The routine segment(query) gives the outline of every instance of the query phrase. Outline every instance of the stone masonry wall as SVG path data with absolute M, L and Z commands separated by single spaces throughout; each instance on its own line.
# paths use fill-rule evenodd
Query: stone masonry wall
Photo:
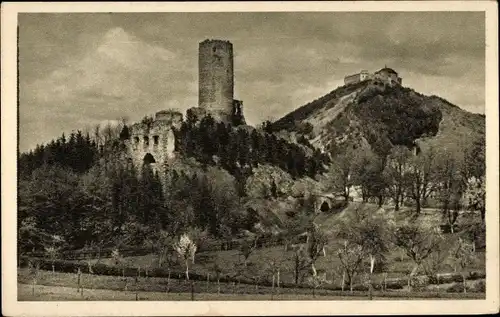
M 233 46 L 229 41 L 215 40 L 205 40 L 199 44 L 199 107 L 203 108 L 212 113 L 215 118 L 227 122 L 231 119 L 230 117 L 233 110 L 234 79 L 233 66 Z

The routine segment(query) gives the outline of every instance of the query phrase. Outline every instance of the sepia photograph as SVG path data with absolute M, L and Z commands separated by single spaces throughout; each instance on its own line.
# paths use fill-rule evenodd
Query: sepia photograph
M 276 314 L 405 313 L 395 305 L 407 306 L 408 313 L 471 312 L 495 313 L 499 310 L 498 255 L 498 23 L 495 2 L 483 1 L 457 2 L 457 11 L 445 2 L 362 2 L 346 4 L 338 3 L 292 3 L 185 3 L 155 4 L 123 3 L 2 5 L 2 272 L 3 299 L 9 298 L 7 315 L 177 315 Z

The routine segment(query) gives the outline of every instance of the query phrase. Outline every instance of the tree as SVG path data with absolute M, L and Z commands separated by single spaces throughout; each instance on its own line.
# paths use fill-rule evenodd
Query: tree
M 461 237 L 472 245 L 473 252 L 475 252 L 478 246 L 478 241 L 480 246 L 484 246 L 485 242 L 486 225 L 483 221 L 476 218 L 468 218 L 465 222 L 462 228 Z
M 455 267 L 455 272 L 460 268 L 461 273 L 463 282 L 464 292 L 466 294 L 466 278 L 464 269 L 474 262 L 475 258 L 474 259 L 475 253 L 472 244 L 468 243 L 460 237 L 456 246 L 452 251 L 452 257 L 454 261 Z
M 293 268 L 294 272 L 294 278 L 295 284 L 297 284 L 301 281 L 303 277 L 303 273 L 306 268 L 309 267 L 310 263 L 309 264 L 307 253 L 305 249 L 305 245 L 299 244 L 301 245 L 295 245 L 290 248 L 292 251 Z
M 409 275 L 410 278 L 415 275 L 423 263 L 432 253 L 438 251 L 443 239 L 438 229 L 433 229 L 414 222 L 401 225 L 394 231 L 394 244 L 404 250 L 407 256 L 414 262 L 414 266 Z
M 244 266 L 247 267 L 248 258 L 253 252 L 256 249 L 258 237 L 257 236 L 252 239 L 248 239 L 244 240 L 240 246 L 239 251 L 242 256 L 243 254 L 244 260 Z
M 486 208 L 485 200 L 486 196 L 485 183 L 485 178 L 483 174 L 482 176 L 478 177 L 473 176 L 469 179 L 467 189 L 465 195 L 464 193 L 465 199 L 465 204 L 468 210 L 474 211 L 478 211 L 480 214 L 481 220 L 484 224 Z
M 156 254 L 157 252 L 158 263 L 158 267 L 162 267 L 164 260 L 169 257 L 169 251 L 172 244 L 173 238 L 168 232 L 164 230 L 161 230 L 157 232 L 153 238 L 153 244 Z
M 385 193 L 386 183 L 383 176 L 384 162 L 383 160 L 369 149 L 358 149 L 355 153 L 352 163 L 352 184 L 360 186 L 362 191 L 363 201 L 367 202 L 369 198 L 374 197 L 378 199 L 379 206 L 382 205 Z
M 175 244 L 174 243 L 174 248 L 179 255 L 181 259 L 183 259 L 185 263 L 186 269 L 186 280 L 189 280 L 189 260 L 191 259 L 194 264 L 194 258 L 197 248 L 197 247 L 192 240 L 188 235 L 189 234 L 183 234 Z
M 385 255 L 389 251 L 390 239 L 388 232 L 392 231 L 394 225 L 393 221 L 382 214 L 372 212 L 362 204 L 352 212 L 342 221 L 337 225 L 336 232 L 337 237 L 341 238 L 348 242 L 338 255 L 343 257 L 343 267 L 351 265 L 352 269 L 348 269 L 348 281 L 357 273 L 356 269 L 362 269 L 358 265 L 363 264 L 357 262 L 360 255 L 362 259 L 368 258 L 370 265 L 370 286 L 376 262 L 384 263 Z
M 325 247 L 328 242 L 326 235 L 323 230 L 319 228 L 316 224 L 312 223 L 312 224 L 308 229 L 307 233 L 306 252 L 313 276 L 317 275 L 317 270 L 316 272 L 315 264 L 317 260 L 321 254 L 325 255 Z
M 351 148 L 348 148 L 334 156 L 333 162 L 330 168 L 330 173 L 333 177 L 333 188 L 336 192 L 340 192 L 346 201 L 349 202 L 350 188 L 352 185 L 353 168 L 354 168 L 353 162 L 355 155 L 355 150 Z
M 462 149 L 456 148 L 451 149 L 447 147 L 438 156 L 436 168 L 437 197 L 441 205 L 443 217 L 450 229 L 451 233 L 454 233 L 454 229 L 461 207 L 462 198 L 466 188 L 467 180 L 465 171 L 465 164 Z
M 54 274 L 55 272 L 55 262 L 57 258 L 59 253 L 59 249 L 54 246 L 49 246 L 51 247 L 45 247 L 45 252 L 46 256 L 50 259 L 52 266 L 52 270 Z
M 387 190 L 389 194 L 392 198 L 395 205 L 395 211 L 399 211 L 400 206 L 404 197 L 404 192 L 407 186 L 406 174 L 408 170 L 408 162 L 411 156 L 411 154 L 407 147 L 401 146 L 394 146 L 388 156 L 387 163 L 383 172 L 385 178 L 387 183 Z
M 431 147 L 422 150 L 419 155 L 412 157 L 409 162 L 409 170 L 407 174 L 409 197 L 414 201 L 416 206 L 415 213 L 417 216 L 421 213 L 422 204 L 426 201 L 429 196 L 435 189 L 435 178 L 436 152 L 433 147 Z
M 342 248 L 338 249 L 337 254 L 339 258 L 342 267 L 344 271 L 347 276 L 347 281 L 350 287 L 351 293 L 353 290 L 353 285 L 354 277 L 360 272 L 363 259 L 364 259 L 365 254 L 363 251 L 362 246 L 358 245 L 359 244 L 350 243 L 346 240 L 344 243 Z

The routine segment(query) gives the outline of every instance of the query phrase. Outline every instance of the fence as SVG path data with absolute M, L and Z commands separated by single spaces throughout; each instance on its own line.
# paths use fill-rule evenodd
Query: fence
M 52 272 L 45 271 L 34 276 L 27 274 L 20 274 L 21 284 L 32 284 L 31 296 L 43 295 L 37 289 L 37 285 L 60 286 L 76 288 L 76 294 L 72 293 L 73 297 L 91 300 L 95 290 L 108 290 L 116 301 L 117 296 L 129 300 L 158 299 L 158 293 L 165 299 L 176 300 L 203 300 L 242 299 L 246 300 L 257 299 L 308 299 L 324 297 L 334 297 L 383 298 L 462 298 L 474 299 L 484 298 L 484 290 L 471 288 L 467 294 L 456 294 L 461 290 L 454 290 L 455 293 L 434 291 L 421 291 L 413 292 L 382 289 L 376 289 L 370 292 L 365 289 L 354 289 L 353 291 L 324 287 L 313 288 L 282 284 L 267 285 L 266 283 L 257 283 L 252 285 L 236 282 L 217 282 L 214 276 L 207 275 L 204 280 L 179 280 L 147 277 L 140 273 L 133 276 L 102 276 L 86 274 L 79 271 L 75 274 L 66 274 L 53 279 Z M 107 300 L 102 297 L 97 300 Z
M 102 264 L 97 264 L 92 267 L 92 273 L 88 266 L 77 262 L 60 260 L 52 261 L 45 259 L 22 257 L 21 265 L 25 266 L 29 263 L 38 263 L 41 270 L 54 271 L 65 273 L 75 273 L 84 274 L 91 273 L 95 276 L 120 277 L 124 279 L 131 278 L 136 278 L 142 274 L 149 278 L 177 279 L 179 282 L 186 279 L 185 272 L 181 271 L 158 268 L 148 270 L 147 273 L 135 267 L 113 266 Z M 280 289 L 307 290 L 343 291 L 341 285 L 327 284 L 320 285 L 315 288 L 309 284 L 275 283 L 274 279 L 271 281 L 259 277 L 253 278 L 247 278 L 240 276 L 232 276 L 225 274 L 213 275 L 209 273 L 201 274 L 190 272 L 189 277 L 190 281 L 199 283 L 215 281 L 219 283 L 232 284 L 233 288 L 242 285 L 247 285 L 242 288 L 248 289 L 249 285 L 258 287 L 270 287 L 274 290 L 276 284 Z M 428 285 L 432 284 L 459 283 L 463 281 L 462 275 L 458 273 L 453 273 L 449 274 L 440 274 L 437 279 L 430 279 L 426 276 L 420 276 L 411 280 L 412 285 L 424 284 Z M 400 279 L 388 279 L 382 284 L 372 284 L 372 288 L 376 291 L 401 290 L 407 285 L 408 281 L 405 277 Z M 467 274 L 467 280 L 475 280 L 484 279 L 486 276 L 484 272 L 476 271 L 472 271 Z M 367 291 L 371 288 L 365 284 L 358 284 L 353 286 L 353 291 Z M 184 293 L 190 290 L 181 289 Z
M 198 246 L 198 253 L 238 249 L 244 243 L 246 243 L 244 239 L 234 239 L 226 241 L 216 240 L 209 240 L 205 241 Z M 90 258 L 109 257 L 111 253 L 115 248 L 104 248 L 98 249 L 96 248 L 92 250 L 69 250 L 60 252 L 61 257 L 68 260 L 81 260 Z M 120 254 L 126 257 L 147 255 L 155 252 L 155 249 L 150 247 L 134 247 L 126 246 L 119 249 Z M 258 249 L 277 246 L 281 246 L 285 244 L 285 238 L 282 236 L 276 236 L 272 237 L 262 237 L 257 240 L 256 248 Z M 23 255 L 30 257 L 37 257 L 41 258 L 47 255 L 43 252 L 30 252 Z M 170 247 L 169 245 L 170 251 L 174 251 L 171 245 Z

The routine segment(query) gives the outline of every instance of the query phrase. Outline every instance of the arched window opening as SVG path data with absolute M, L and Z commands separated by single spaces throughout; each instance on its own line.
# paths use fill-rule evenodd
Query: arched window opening
M 148 147 L 149 145 L 149 138 L 148 136 L 144 136 L 143 140 L 144 142 L 144 147 Z
M 159 136 L 155 135 L 154 137 L 153 135 L 153 142 L 155 146 L 159 144 Z

